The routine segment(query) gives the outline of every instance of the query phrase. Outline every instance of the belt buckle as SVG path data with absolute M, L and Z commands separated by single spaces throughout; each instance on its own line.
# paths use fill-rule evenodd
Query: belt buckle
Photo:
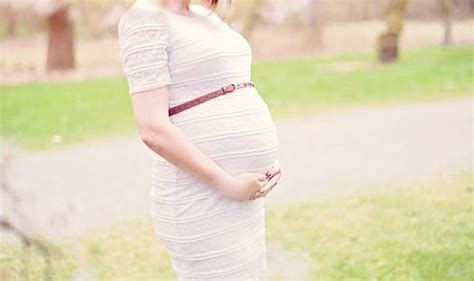
M 228 93 L 233 92 L 236 88 L 235 84 L 231 84 L 229 85 L 224 87 L 221 89 L 225 92 L 223 93 Z

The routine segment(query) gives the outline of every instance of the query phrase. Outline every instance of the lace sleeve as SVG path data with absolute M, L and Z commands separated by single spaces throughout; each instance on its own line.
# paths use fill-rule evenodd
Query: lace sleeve
M 119 24 L 118 29 L 119 42 L 120 50 L 119 55 L 123 71 L 128 81 L 129 93 L 131 95 L 144 91 L 162 87 L 171 84 L 171 80 L 168 68 L 168 50 L 169 44 L 168 31 L 159 13 L 145 12 L 124 15 Z

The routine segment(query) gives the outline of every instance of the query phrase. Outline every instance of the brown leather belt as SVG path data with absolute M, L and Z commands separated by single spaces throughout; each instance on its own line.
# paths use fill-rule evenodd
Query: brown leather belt
M 242 82 L 244 83 L 231 84 L 221 88 L 217 90 L 206 94 L 185 102 L 170 108 L 169 108 L 168 112 L 170 117 L 171 116 L 185 110 L 221 95 L 227 94 L 233 92 L 238 89 L 248 87 L 254 87 L 254 82 Z

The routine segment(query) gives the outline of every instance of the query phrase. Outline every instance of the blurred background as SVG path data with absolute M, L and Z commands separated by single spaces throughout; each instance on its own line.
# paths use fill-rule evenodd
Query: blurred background
M 284 175 L 278 186 L 265 198 L 269 268 L 268 280 L 474 280 L 473 91 L 473 0 L 234 0 L 228 11 L 222 4 L 217 11 L 230 26 L 248 39 L 253 51 L 253 80 L 270 109 L 278 127 L 281 163 Z M 1 136 L 0 280 L 175 280 L 169 257 L 155 235 L 149 216 L 149 194 L 151 186 L 151 154 L 138 137 L 133 117 L 127 85 L 118 57 L 117 23 L 134 0 L 0 0 L 0 68 Z

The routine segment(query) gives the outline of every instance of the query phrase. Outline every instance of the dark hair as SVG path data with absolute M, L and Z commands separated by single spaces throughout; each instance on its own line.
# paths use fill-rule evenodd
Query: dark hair
M 218 6 L 219 2 L 219 0 L 207 0 L 210 7 L 210 8 L 214 9 Z

